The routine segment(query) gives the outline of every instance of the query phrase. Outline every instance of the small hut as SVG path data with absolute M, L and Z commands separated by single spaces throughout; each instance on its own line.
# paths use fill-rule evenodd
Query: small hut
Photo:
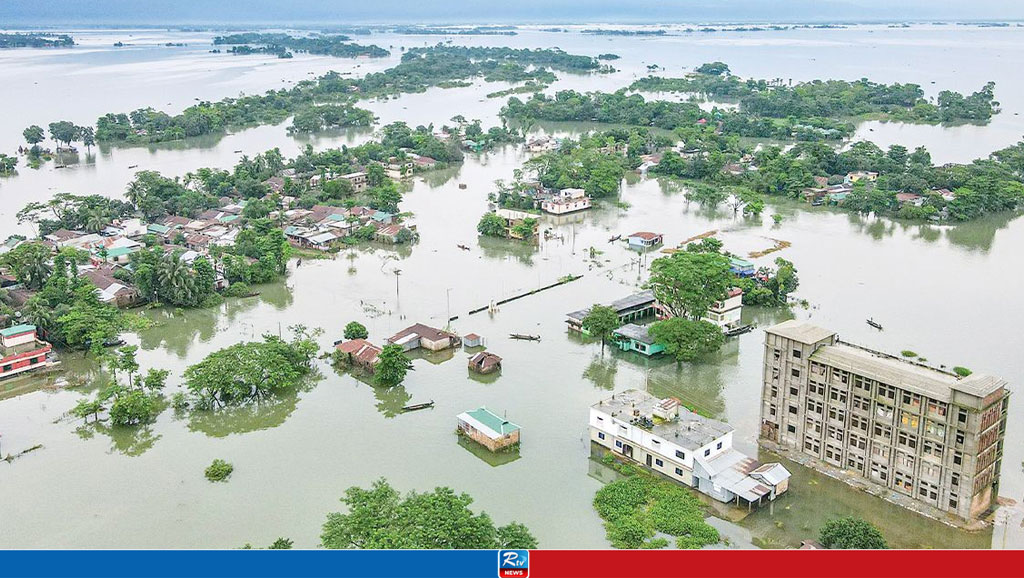
M 481 374 L 489 374 L 500 370 L 501 366 L 502 358 L 492 353 L 486 352 L 480 352 L 469 359 L 468 365 L 469 369 Z
M 459 433 L 466 436 L 494 452 L 516 445 L 520 442 L 520 426 L 501 417 L 492 412 L 485 407 L 482 407 L 457 415 Z
M 483 338 L 475 333 L 470 333 L 462 337 L 464 347 L 470 348 L 483 346 Z

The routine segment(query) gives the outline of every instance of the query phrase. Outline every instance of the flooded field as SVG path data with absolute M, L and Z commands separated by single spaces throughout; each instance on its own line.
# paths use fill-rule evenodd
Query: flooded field
M 470 494 L 497 522 L 523 521 L 547 548 L 607 548 L 601 521 L 590 505 L 604 469 L 591 461 L 586 429 L 587 406 L 619 389 L 638 388 L 676 397 L 735 426 L 738 450 L 756 453 L 763 333 L 758 330 L 729 341 L 716 356 L 688 366 L 626 354 L 566 335 L 565 313 L 633 293 L 646 276 L 645 260 L 608 238 L 641 230 L 663 232 L 667 247 L 714 229 L 729 251 L 744 255 L 786 240 L 792 246 L 756 261 L 767 265 L 778 255 L 796 263 L 801 283 L 796 296 L 809 304 L 791 311 L 745 308 L 744 320 L 764 327 L 793 315 L 839 331 L 845 340 L 893 351 L 913 349 L 938 364 L 963 365 L 1024 384 L 1014 335 L 1024 323 L 1024 309 L 1015 306 L 1024 223 L 1008 214 L 953 227 L 899 224 L 785 202 L 773 204 L 759 220 L 688 204 L 678 183 L 630 176 L 622 189 L 621 207 L 605 201 L 586 213 L 541 223 L 551 234 L 534 245 L 478 238 L 475 228 L 495 179 L 509 179 L 527 158 L 521 147 L 509 146 L 414 180 L 400 208 L 412 213 L 422 240 L 401 250 L 372 245 L 340 252 L 334 259 L 293 261 L 286 282 L 257 288 L 262 294 L 204 310 L 150 309 L 154 327 L 125 339 L 140 346 L 140 365 L 170 370 L 173 392 L 185 367 L 221 347 L 300 324 L 325 329 L 320 344 L 328 348 L 352 319 L 364 323 L 376 344 L 415 321 L 442 327 L 449 314 L 458 333 L 478 332 L 504 361 L 500 376 L 482 379 L 469 375 L 463 350 L 416 358 L 405 384 L 385 391 L 320 362 L 320 378 L 303 391 L 256 406 L 212 414 L 164 412 L 156 423 L 130 431 L 83 425 L 64 416 L 84 392 L 52 389 L 44 378 L 0 383 L 0 450 L 5 456 L 39 444 L 43 447 L 0 467 L 0 486 L 10 498 L 0 503 L 0 544 L 4 547 L 232 547 L 290 536 L 300 548 L 318 544 L 320 524 L 346 488 L 386 477 L 401 491 L 447 485 Z M 913 127 L 867 122 L 858 135 L 884 144 L 928 145 L 937 162 L 968 160 L 1017 141 L 1023 132 L 1024 88 L 1013 63 L 1024 60 L 1023 30 L 955 30 L 938 37 L 921 30 L 861 30 L 641 39 L 525 32 L 514 38 L 461 38 L 466 44 L 557 45 L 572 53 L 621 53 L 616 75 L 562 78 L 552 89 L 607 90 L 627 84 L 653 61 L 673 72 L 711 60 L 727 61 L 738 75 L 803 79 L 833 77 L 920 82 L 930 94 L 943 88 L 970 91 L 993 79 L 1004 111 L 987 127 Z M 63 118 L 87 123 L 105 112 L 149 105 L 175 111 L 200 98 L 255 91 L 332 69 L 362 72 L 394 64 L 305 57 L 284 64 L 268 58 L 208 54 L 207 36 L 156 33 L 151 42 L 180 38 L 190 46 L 117 52 L 107 47 L 126 32 L 92 32 L 87 46 L 60 52 L 0 51 L 0 94 L 13 113 L 0 120 L 0 151 L 15 148 L 22 127 Z M 207 142 L 99 150 L 67 169 L 21 167 L 18 177 L 0 180 L 0 237 L 22 230 L 12 216 L 23 204 L 63 191 L 119 196 L 136 170 L 150 169 L 176 176 L 202 166 L 230 167 L 240 156 L 278 147 L 289 157 L 310 142 L 316 149 L 364 141 L 369 131 L 352 131 L 302 140 L 287 137 L 284 125 L 249 129 Z M 762 547 L 791 546 L 816 535 L 822 522 L 832 515 L 857 514 L 877 524 L 894 547 L 988 547 L 991 532 L 969 535 L 926 520 L 793 464 L 793 492 L 741 522 Z M 456 114 L 494 124 L 503 100 L 484 97 L 496 85 L 481 83 L 469 88 L 440 90 L 367 104 L 384 122 L 443 123 Z M 482 404 L 523 425 L 520 454 L 497 462 L 458 442 L 454 416 Z M 1001 494 L 1024 498 L 1023 447 L 1007 443 Z M 570 273 L 584 278 L 474 315 L 467 311 L 553 282 Z M 216 457 L 236 465 L 230 484 L 209 484 L 201 471 Z M 90 360 L 69 354 L 63 367 L 66 378 L 89 382 L 97 370 Z M 1012 399 L 1007 440 L 1024 435 L 1024 409 Z M 438 42 L 437 38 L 372 38 L 384 47 Z M 39 80 L 37 89 L 15 83 L 27 65 Z M 68 71 L 64 92 L 55 91 L 47 72 Z M 434 400 L 434 408 L 402 415 L 401 406 Z M 557 134 L 575 134 L 588 126 L 541 126 Z M 541 335 L 540 342 L 512 341 L 510 332 Z M 881 334 L 863 323 L 868 316 L 885 322 Z M 154 67 L 179 72 L 170 81 L 154 75 Z M 111 95 L 98 93 L 110 79 L 120 79 Z

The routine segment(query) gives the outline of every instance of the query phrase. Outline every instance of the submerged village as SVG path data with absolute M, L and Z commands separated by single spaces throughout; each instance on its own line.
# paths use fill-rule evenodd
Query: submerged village
M 170 418 L 221 442 L 232 437 L 230 424 L 284 408 L 253 436 L 281 427 L 300 399 L 341 384 L 319 383 L 332 373 L 372 392 L 385 424 L 407 438 L 445 435 L 472 461 L 452 465 L 459 473 L 511 471 L 536 457 L 535 446 L 561 439 L 585 445 L 587 471 L 553 474 L 549 494 L 587 474 L 601 486 L 583 499 L 600 519 L 602 539 L 615 548 L 785 547 L 824 548 L 947 546 L 987 533 L 1017 505 L 999 493 L 1012 386 L 1006 378 L 841 336 L 855 329 L 818 325 L 814 296 L 800 290 L 801 261 L 791 257 L 787 215 L 806 210 L 942 227 L 1013 212 L 1024 202 L 1023 143 L 970 163 L 933 164 L 927 149 L 846 141 L 859 114 L 913 123 L 986 122 L 999 112 L 992 83 L 967 96 L 947 91 L 930 101 L 916 85 L 837 81 L 798 83 L 738 78 L 720 61 L 670 75 L 648 66 L 650 75 L 617 92 L 542 91 L 561 74 L 611 74 L 617 55 L 581 56 L 554 49 L 469 48 L 440 44 L 406 51 L 396 67 L 357 78 L 332 74 L 264 95 L 200 103 L 175 116 L 149 109 L 104 115 L 93 128 L 64 121 L 28 128 L 6 178 L 64 163 L 88 149 L 168 142 L 244 126 L 288 122 L 289 135 L 355 127 L 367 130 L 364 140 L 337 148 L 307 147 L 290 159 L 277 148 L 239 159 L 232 168 L 195 168 L 179 178 L 140 168 L 124 191 L 110 196 L 62 192 L 24 205 L 16 219 L 34 233 L 8 236 L 0 250 L 0 405 L 40 391 L 75 395 L 53 424 L 72 424 L 83 441 L 109 435 L 114 453 L 137 459 L 158 441 L 152 425 Z M 547 547 L 515 509 L 478 515 L 457 480 L 415 487 L 379 473 L 344 491 L 342 512 L 326 514 L 316 547 Z M 363 101 L 464 85 L 479 78 L 512 82 L 495 127 L 458 115 L 439 127 L 379 121 Z M 285 320 L 269 333 L 237 324 L 196 362 L 159 361 L 145 335 L 178 325 L 191 340 L 191 312 L 240 310 L 273 294 Z M 677 382 L 733 356 L 740 341 L 759 350 L 744 399 L 757 419 L 738 422 Z M 320 54 L 381 59 L 389 51 L 323 35 L 318 44 L 295 36 L 253 34 L 216 37 L 217 58 Z M 357 527 L 359 515 L 413 500 L 451 516 L 455 508 L 488 530 L 461 542 L 416 531 L 394 541 L 412 521 L 396 517 L 388 530 Z M 737 226 L 690 230 L 654 215 L 669 204 L 771 229 L 750 241 Z M 808 501 L 821 483 L 853 513 L 784 527 L 786 512 Z M 568 388 L 563 378 L 523 390 L 558 373 L 557 365 L 578 354 L 593 357 L 581 379 L 594 385 L 588 393 L 548 399 L 543 388 Z M 232 487 L 249 466 L 237 445 L 224 443 L 200 477 Z M 643 209 L 625 187 L 660 182 L 662 202 L 645 225 L 616 228 L 615 216 Z M 11 473 L 49 451 L 46 443 L 15 443 L 0 437 L 0 456 Z M 530 266 L 542 258 L 544 276 L 489 282 L 479 259 Z M 516 165 L 481 188 L 458 173 L 474 161 L 504 156 Z M 305 315 L 291 315 L 285 296 L 314 271 L 321 283 Z M 418 182 L 451 181 L 453 191 L 442 199 L 409 201 Z M 925 522 L 942 542 L 902 543 L 895 528 Z M 650 93 L 737 99 L 737 107 L 702 107 L 692 100 L 656 100 Z M 590 128 L 572 135 L 533 128 L 539 122 L 586 122 Z M 866 310 L 856 326 L 882 336 L 890 320 Z M 456 375 L 467 384 L 408 392 L 405 384 L 422 378 L 452 385 Z M 350 306 L 344 323 L 327 322 L 340 294 Z M 342 428 L 336 434 L 361 441 L 377 435 Z M 425 267 L 413 268 L 411 258 L 431 243 Z M 641 377 L 618 388 L 618 369 Z M 348 456 L 372 464 L 372 447 Z M 283 535 L 272 547 L 292 547 L 292 538 Z

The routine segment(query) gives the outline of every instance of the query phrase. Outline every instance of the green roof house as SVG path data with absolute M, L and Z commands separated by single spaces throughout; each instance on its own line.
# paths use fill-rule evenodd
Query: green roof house
M 462 413 L 457 416 L 459 433 L 466 436 L 494 452 L 516 445 L 520 442 L 520 426 L 498 415 L 484 407 Z

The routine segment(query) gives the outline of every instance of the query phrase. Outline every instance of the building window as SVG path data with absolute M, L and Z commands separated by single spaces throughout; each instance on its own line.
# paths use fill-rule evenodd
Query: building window
M 685 460 L 685 453 L 679 450 L 675 450 L 675 455 L 677 458 Z
M 790 433 L 796 433 L 796 428 L 795 426 L 790 424 L 791 425 L 787 425 L 787 431 Z
M 683 471 L 682 469 L 677 467 L 676 469 L 675 467 L 675 473 L 677 476 L 681 476 L 683 475 Z
M 616 440 L 615 445 L 617 448 L 621 448 L 622 446 L 622 442 L 618 440 Z
M 799 391 L 797 387 L 791 387 L 790 390 L 790 395 L 795 396 L 799 395 Z
M 604 433 L 602 432 L 598 432 L 598 438 L 604 440 L 606 437 Z
M 799 359 L 802 357 L 802 352 L 798 349 L 793 349 L 792 352 L 793 357 Z
M 800 376 L 800 370 L 797 368 L 793 368 L 792 367 L 791 372 L 792 377 L 796 377 L 799 378 Z
M 716 449 L 720 450 L 721 448 L 722 450 L 722 442 L 718 442 L 716 445 Z
M 652 439 L 652 444 L 657 447 L 660 447 L 660 441 L 655 439 Z
M 789 406 L 789 413 L 795 415 L 798 413 L 797 407 L 793 406 Z
M 706 457 L 709 456 L 710 452 L 710 449 L 706 449 L 704 452 L 704 456 Z
M 656 466 L 661 467 L 664 465 L 663 462 L 663 460 L 659 459 L 655 459 L 655 462 Z

